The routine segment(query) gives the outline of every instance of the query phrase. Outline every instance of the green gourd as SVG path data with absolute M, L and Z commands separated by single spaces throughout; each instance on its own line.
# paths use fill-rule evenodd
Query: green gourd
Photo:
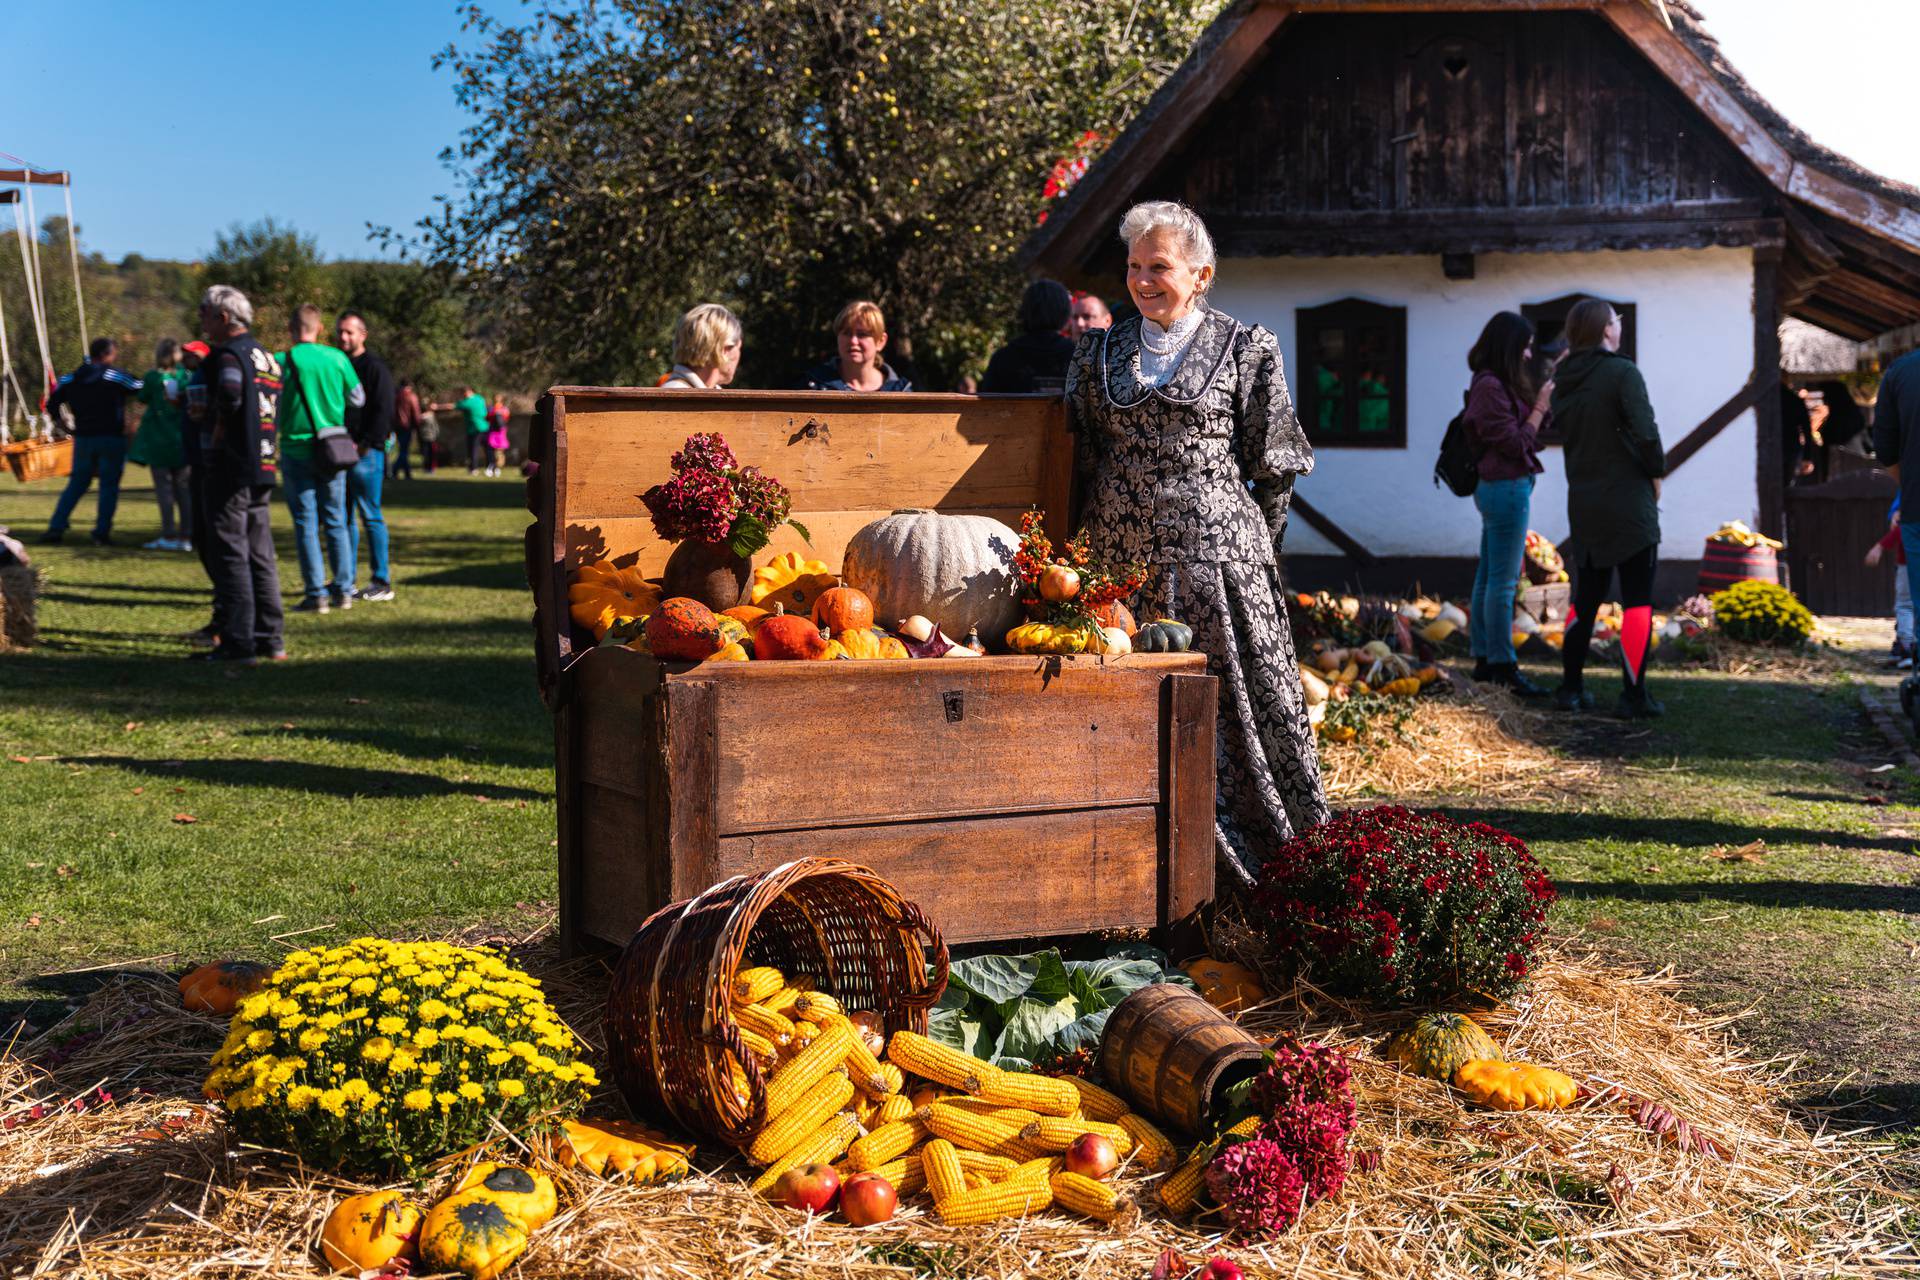
M 1136 652 L 1157 653 L 1176 653 L 1189 651 L 1192 644 L 1192 629 L 1185 624 L 1169 619 L 1162 618 L 1150 622 L 1139 628 L 1133 637 L 1133 647 Z
M 1478 1024 L 1463 1014 L 1447 1012 L 1431 1012 L 1422 1015 L 1410 1026 L 1390 1039 L 1385 1047 L 1385 1056 L 1428 1078 L 1451 1080 L 1455 1071 L 1467 1062 L 1502 1059 L 1499 1048 Z

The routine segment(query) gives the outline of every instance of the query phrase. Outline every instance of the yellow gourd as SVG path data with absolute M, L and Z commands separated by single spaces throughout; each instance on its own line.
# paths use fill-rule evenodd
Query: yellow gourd
M 776 603 L 782 604 L 791 613 L 809 616 L 818 596 L 836 586 L 838 580 L 822 561 L 805 559 L 800 553 L 792 552 L 775 558 L 754 572 L 749 597 L 749 604 L 770 609 Z
M 1013 652 L 1024 654 L 1077 654 L 1086 650 L 1090 636 L 1085 629 L 1054 626 L 1046 623 L 1030 622 L 1015 627 L 1006 634 L 1006 643 Z
M 903 642 L 896 637 L 883 634 L 880 638 L 880 651 L 877 656 L 882 659 L 893 660 L 909 660 L 910 655 Z
M 1391 681 L 1381 686 L 1376 692 L 1397 697 L 1413 697 L 1421 690 L 1421 682 L 1416 676 L 1406 676 Z
M 704 661 L 740 662 L 749 661 L 749 655 L 741 643 L 732 642 L 724 645 Z
M 1210 1003 L 1224 1010 L 1244 1010 L 1266 999 L 1266 992 L 1253 971 L 1239 964 L 1204 957 L 1186 966 L 1186 972 L 1194 981 L 1202 996 Z
M 569 612 L 574 622 L 592 631 L 596 639 L 602 637 L 618 617 L 651 615 L 660 602 L 660 591 L 643 577 L 637 567 L 618 568 L 608 559 L 580 566 L 568 588 Z
M 1557 1110 L 1570 1105 L 1577 1097 L 1578 1087 L 1574 1080 L 1562 1073 L 1530 1063 L 1480 1059 L 1460 1065 L 1453 1074 L 1453 1085 L 1475 1101 L 1497 1110 Z
M 848 657 L 857 660 L 872 660 L 882 657 L 880 634 L 871 629 L 854 629 L 841 632 L 837 640 Z
M 495 1280 L 527 1249 L 530 1232 L 525 1222 L 509 1213 L 483 1190 L 460 1192 L 439 1203 L 428 1213 L 421 1230 L 421 1258 L 426 1267 L 436 1272 L 459 1272 L 471 1280 Z
M 693 1146 L 673 1142 L 662 1134 L 630 1121 L 610 1119 L 564 1122 L 565 1140 L 555 1154 L 564 1167 L 581 1166 L 602 1177 L 626 1176 L 637 1182 L 686 1175 Z
M 529 1229 L 536 1230 L 550 1221 L 557 1211 L 557 1197 L 553 1181 L 545 1174 L 522 1167 L 483 1161 L 475 1166 L 456 1188 L 456 1193 L 483 1192 L 510 1214 L 524 1222 Z
M 333 1208 L 322 1227 L 320 1251 L 330 1269 L 355 1272 L 378 1269 L 400 1258 L 414 1257 L 423 1212 L 397 1191 L 383 1191 L 346 1197 Z
M 716 616 L 718 631 L 723 644 L 745 644 L 749 638 L 749 630 L 745 623 L 737 618 L 723 613 Z

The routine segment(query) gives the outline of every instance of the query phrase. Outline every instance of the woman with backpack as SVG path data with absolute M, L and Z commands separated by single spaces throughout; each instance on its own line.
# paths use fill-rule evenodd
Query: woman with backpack
M 1519 671 L 1511 633 L 1515 596 L 1529 524 L 1531 494 L 1542 467 L 1538 457 L 1539 436 L 1555 386 L 1550 377 L 1536 386 L 1533 374 L 1534 325 L 1518 313 L 1502 311 L 1490 319 L 1467 357 L 1473 376 L 1462 421 L 1475 456 L 1478 482 L 1472 493 L 1483 522 L 1480 552 L 1470 605 L 1470 634 L 1475 680 L 1503 685 L 1524 697 L 1544 696 L 1546 692 Z

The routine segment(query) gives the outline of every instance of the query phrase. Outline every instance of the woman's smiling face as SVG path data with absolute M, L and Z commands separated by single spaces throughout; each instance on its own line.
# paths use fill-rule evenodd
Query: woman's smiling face
M 1171 230 L 1159 228 L 1142 235 L 1128 249 L 1127 284 L 1132 300 L 1143 316 L 1164 327 L 1183 317 L 1191 310 L 1211 279 L 1214 268 L 1207 266 L 1196 270 L 1188 261 L 1175 234 Z

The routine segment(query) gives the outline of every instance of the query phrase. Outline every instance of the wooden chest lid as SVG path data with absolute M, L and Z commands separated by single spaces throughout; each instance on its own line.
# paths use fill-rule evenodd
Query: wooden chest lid
M 903 507 L 988 515 L 1013 525 L 1029 507 L 1046 511 L 1052 536 L 1063 539 L 1072 485 L 1072 449 L 1059 396 L 979 396 L 907 393 L 696 391 L 558 386 L 542 398 L 527 453 L 538 468 L 528 483 L 527 569 L 536 604 L 536 647 L 541 694 L 552 706 L 561 674 L 590 638 L 573 630 L 566 605 L 568 577 L 580 564 L 608 558 L 658 577 L 672 546 L 657 537 L 639 495 L 670 476 L 669 460 L 691 434 L 717 431 L 741 462 L 758 466 L 791 489 L 793 515 L 809 528 L 811 542 L 783 527 L 755 562 L 794 550 L 838 568 L 852 535 L 873 520 Z

